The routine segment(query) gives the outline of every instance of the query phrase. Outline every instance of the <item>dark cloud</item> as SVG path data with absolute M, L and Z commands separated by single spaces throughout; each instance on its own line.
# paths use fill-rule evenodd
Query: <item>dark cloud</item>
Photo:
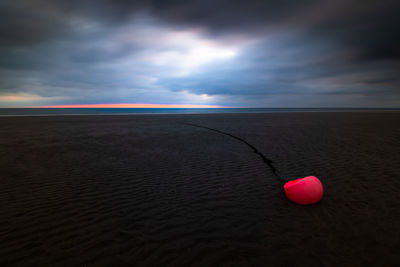
M 0 47 L 9 46 L 7 47 L 23 46 L 27 46 L 38 43 L 44 42 L 50 39 L 55 38 L 64 32 L 66 26 L 58 20 L 52 19 L 51 14 L 43 15 L 35 12 L 31 12 L 31 10 L 19 8 L 1 3 L 0 6 Z
M 396 1 L 348 1 L 339 6 L 337 11 L 334 12 L 334 16 L 323 19 L 309 29 L 308 34 L 312 36 L 318 36 L 335 43 L 341 48 L 354 51 L 354 57 L 349 58 L 350 60 L 369 61 L 381 60 L 396 61 L 400 60 L 398 48 L 400 44 L 400 36 L 398 33 L 398 27 L 400 23 L 400 18 L 397 13 L 400 8 L 400 2 Z

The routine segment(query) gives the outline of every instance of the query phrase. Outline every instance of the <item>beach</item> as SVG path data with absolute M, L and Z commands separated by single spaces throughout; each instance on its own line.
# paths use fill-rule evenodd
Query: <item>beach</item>
M 314 112 L 234 114 L 179 114 L 4 117 L 0 118 L 0 266 L 394 266 L 400 264 L 400 143 L 400 112 Z M 208 129 L 187 125 L 193 124 L 219 130 L 241 138 L 255 147 L 272 162 L 278 173 L 287 180 L 313 175 L 318 177 L 324 185 L 323 201 L 315 205 L 303 206 L 292 203 L 285 197 L 280 180 L 250 147 L 234 138 Z

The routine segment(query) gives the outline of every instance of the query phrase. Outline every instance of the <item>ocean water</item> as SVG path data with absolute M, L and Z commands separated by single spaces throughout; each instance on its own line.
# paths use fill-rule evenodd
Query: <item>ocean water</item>
M 141 114 L 194 114 L 217 113 L 263 113 L 286 112 L 349 112 L 372 111 L 400 111 L 400 108 L 0 108 L 0 116 L 40 116 L 73 115 L 118 115 Z

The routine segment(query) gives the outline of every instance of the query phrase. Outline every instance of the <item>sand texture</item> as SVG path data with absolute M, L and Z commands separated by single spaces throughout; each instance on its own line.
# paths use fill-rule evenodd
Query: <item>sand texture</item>
M 0 118 L 0 266 L 400 266 L 400 112 L 356 112 L 350 113 L 332 112 L 326 113 L 214 114 L 178 115 L 12 117 Z M 321 179 L 326 193 L 321 203 L 310 206 L 299 206 L 285 199 L 280 180 L 250 147 L 236 139 L 207 129 L 181 124 L 191 123 L 221 130 L 243 139 L 258 149 L 266 158 L 271 159 L 279 174 L 288 179 L 314 175 Z

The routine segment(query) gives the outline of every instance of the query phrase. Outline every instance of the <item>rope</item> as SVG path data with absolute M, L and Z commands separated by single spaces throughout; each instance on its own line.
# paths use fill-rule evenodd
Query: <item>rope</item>
M 281 180 L 282 183 L 285 183 L 289 180 L 284 179 L 278 172 L 276 168 L 273 164 L 274 162 L 263 154 L 254 146 L 245 140 L 239 137 L 233 135 L 229 133 L 208 127 L 190 123 L 179 123 L 181 124 L 206 129 L 212 131 L 228 136 L 237 140 L 243 143 L 252 149 L 254 153 L 256 153 L 262 160 L 271 170 L 274 175 Z

